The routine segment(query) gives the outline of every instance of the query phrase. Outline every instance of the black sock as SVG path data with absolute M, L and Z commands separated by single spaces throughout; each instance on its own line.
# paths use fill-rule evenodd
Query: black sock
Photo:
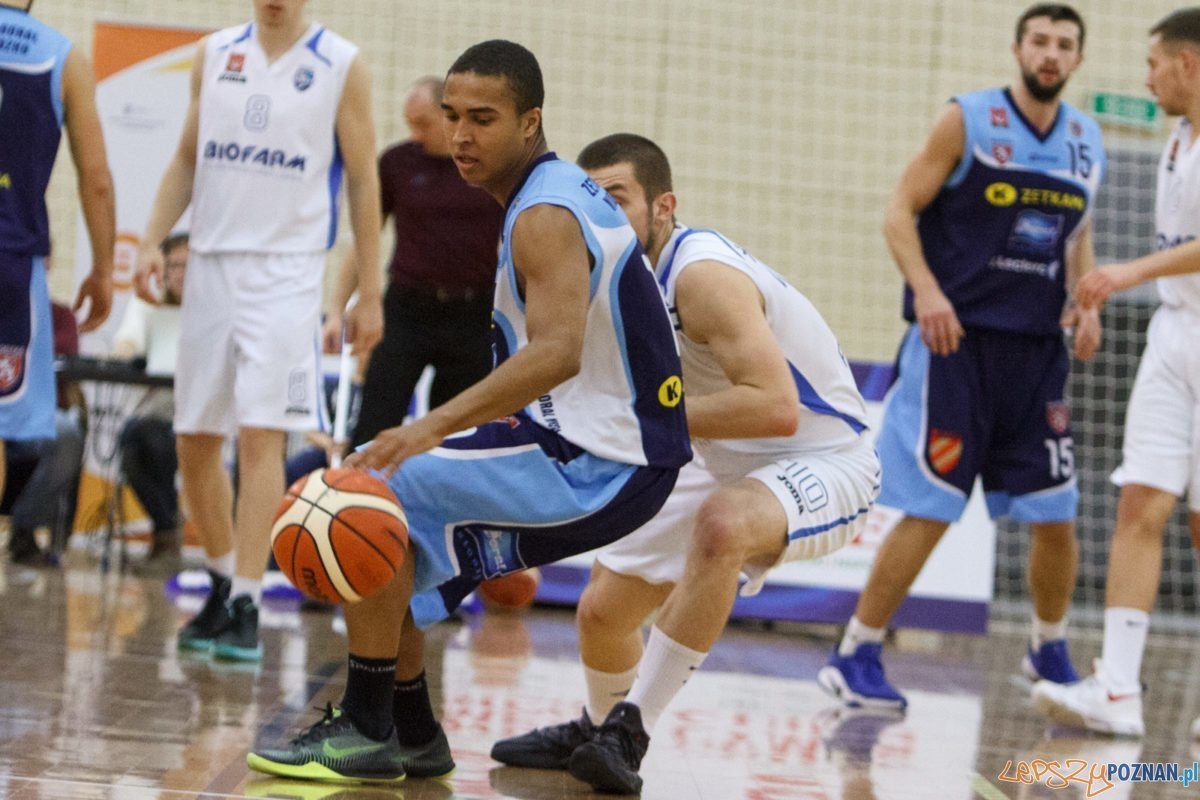
M 396 659 L 360 657 L 350 654 L 348 659 L 349 669 L 346 688 L 341 704 L 343 710 L 362 733 L 372 739 L 381 741 L 387 738 L 392 728 L 392 718 L 390 712 Z
M 400 744 L 406 746 L 418 746 L 430 742 L 438 732 L 438 723 L 434 716 L 424 671 L 417 678 L 410 681 L 395 682 L 394 686 L 392 719 L 395 725 Z

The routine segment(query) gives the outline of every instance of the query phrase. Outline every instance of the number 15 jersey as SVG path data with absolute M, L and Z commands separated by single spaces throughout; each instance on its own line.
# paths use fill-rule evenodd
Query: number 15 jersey
M 1066 299 L 1065 268 L 1069 244 L 1090 213 L 1107 163 L 1097 123 L 1074 107 L 1061 101 L 1054 121 L 1046 133 L 1038 132 L 1018 109 L 1008 89 L 997 88 L 955 96 L 962 112 L 965 136 L 964 155 L 931 204 L 919 216 L 918 227 L 925 259 L 964 326 L 1040 335 L 1060 335 L 1059 319 Z M 912 290 L 905 288 L 905 318 L 914 321 Z

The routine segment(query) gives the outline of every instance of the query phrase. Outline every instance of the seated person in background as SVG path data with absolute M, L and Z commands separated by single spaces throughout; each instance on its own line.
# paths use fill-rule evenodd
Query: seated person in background
M 43 526 L 59 528 L 64 544 L 74 515 L 75 499 L 83 456 L 86 413 L 81 392 L 77 384 L 58 381 L 56 386 L 57 404 L 55 415 L 56 439 L 49 440 L 15 441 L 9 443 L 6 455 L 10 474 L 14 479 L 6 492 L 11 498 L 9 552 L 11 562 L 27 564 L 42 563 L 46 557 L 35 539 L 35 530 Z M 73 313 L 68 307 L 52 302 L 51 307 L 55 356 L 76 355 L 78 351 L 78 329 Z M 17 477 L 23 474 L 29 475 L 22 481 Z
M 174 398 L 172 389 L 151 388 L 132 413 L 120 436 L 119 447 L 122 473 L 153 522 L 152 544 L 149 555 L 136 569 L 143 574 L 167 576 L 180 568 L 181 536 L 176 483 L 177 461 L 173 426 Z M 151 374 L 174 374 L 178 350 L 180 310 L 189 250 L 187 233 L 176 233 L 165 239 L 161 246 L 165 261 L 161 305 L 154 306 L 136 297 L 132 298 L 115 336 L 114 355 L 121 358 L 145 358 L 147 372 Z

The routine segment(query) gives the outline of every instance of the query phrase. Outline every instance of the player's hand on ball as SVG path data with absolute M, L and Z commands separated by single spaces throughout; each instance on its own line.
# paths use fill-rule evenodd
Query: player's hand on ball
M 343 466 L 360 469 L 373 469 L 378 470 L 389 476 L 408 458 L 425 452 L 441 444 L 443 437 L 432 430 L 425 417 L 410 424 L 387 429 L 379 433 L 367 446 L 348 457 Z

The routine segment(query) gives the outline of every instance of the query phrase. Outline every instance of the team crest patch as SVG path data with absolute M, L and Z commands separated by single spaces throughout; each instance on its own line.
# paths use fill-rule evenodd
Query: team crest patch
M 1053 432 L 1059 435 L 1065 434 L 1068 429 L 1070 416 L 1068 404 L 1064 401 L 1049 401 L 1046 406 L 1046 416 L 1048 425 Z
M 314 73 L 312 69 L 308 67 L 299 67 L 294 76 L 294 85 L 297 90 L 302 92 L 308 89 L 312 84 L 314 80 Z
M 927 453 L 929 462 L 937 473 L 944 476 L 954 470 L 960 462 L 964 449 L 962 435 L 934 429 L 929 434 Z
M 1081 137 L 1083 132 L 1081 124 L 1076 120 L 1070 120 L 1069 127 L 1070 135 L 1076 138 Z
M 9 394 L 20 386 L 24 373 L 25 347 L 3 346 L 0 350 L 0 394 Z
M 1013 147 L 1010 143 L 1004 142 L 993 142 L 991 148 L 992 155 L 997 162 L 1002 165 L 1006 164 L 1013 157 Z
M 1000 107 L 991 107 L 990 112 L 990 119 L 992 127 L 999 127 L 1006 128 L 1009 126 L 1007 109 Z
M 226 72 L 239 73 L 243 71 L 245 56 L 243 53 L 230 53 L 225 69 Z

